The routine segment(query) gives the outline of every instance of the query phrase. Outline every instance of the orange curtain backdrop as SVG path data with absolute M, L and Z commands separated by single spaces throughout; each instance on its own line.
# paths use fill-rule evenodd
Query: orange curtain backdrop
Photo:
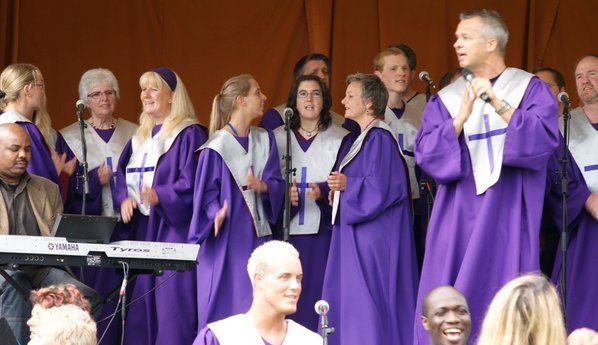
M 507 48 L 507 64 L 529 70 L 539 65 L 551 66 L 561 71 L 566 76 L 569 94 L 576 100 L 573 72 L 575 61 L 583 54 L 598 51 L 597 0 L 298 0 L 257 0 L 249 2 L 234 0 L 107 0 L 100 2 L 85 2 L 78 0 L 41 1 L 37 0 L 0 0 L 0 37 L 1 69 L 13 62 L 28 62 L 37 65 L 43 72 L 47 86 L 48 105 L 55 129 L 59 129 L 75 121 L 74 104 L 78 98 L 77 87 L 80 76 L 87 69 L 101 67 L 112 69 L 120 82 L 121 98 L 116 114 L 136 122 L 140 109 L 138 78 L 144 72 L 158 66 L 168 66 L 178 73 L 187 87 L 201 122 L 208 123 L 212 99 L 226 79 L 240 73 L 253 73 L 268 98 L 268 106 L 275 106 L 285 101 L 292 78 L 292 69 L 298 57 L 316 51 L 330 55 L 332 62 L 332 81 L 333 109 L 341 113 L 346 75 L 357 72 L 372 72 L 372 59 L 379 50 L 393 43 L 405 42 L 416 51 L 418 58 L 417 71 L 427 70 L 436 82 L 448 70 L 458 66 L 452 46 L 459 12 L 474 8 L 488 8 L 497 10 L 509 25 L 510 39 Z M 423 84 L 415 80 L 415 89 L 422 90 Z

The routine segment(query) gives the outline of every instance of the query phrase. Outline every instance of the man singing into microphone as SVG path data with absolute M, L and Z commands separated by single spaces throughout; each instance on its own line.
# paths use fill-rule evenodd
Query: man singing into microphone
M 273 240 L 265 243 L 254 250 L 247 264 L 247 269 L 253 288 L 253 300 L 250 309 L 244 314 L 238 314 L 228 318 L 208 324 L 199 334 L 192 345 L 235 345 L 239 344 L 254 345 L 262 345 L 266 344 L 277 345 L 320 345 L 323 341 L 319 335 L 298 324 L 291 320 L 285 320 L 285 316 L 295 312 L 301 292 L 301 282 L 303 275 L 299 254 L 290 243 Z
M 473 78 L 467 82 L 462 78 L 441 90 L 437 97 L 432 97 L 424 112 L 422 123 L 416 137 L 415 152 L 417 164 L 437 181 L 439 187 L 428 231 L 426 249 L 418 295 L 418 311 L 424 296 L 437 285 L 451 285 L 463 292 L 471 307 L 472 339 L 476 338 L 485 310 L 495 293 L 506 282 L 522 273 L 539 270 L 539 231 L 545 187 L 547 161 L 558 144 L 557 104 L 547 86 L 540 80 L 527 72 L 506 66 L 504 57 L 508 34 L 506 24 L 496 12 L 487 10 L 475 10 L 462 13 L 455 33 L 456 39 L 454 46 L 460 66 L 471 71 Z M 415 344 L 428 344 L 429 339 L 422 327 L 419 318 L 415 318 Z

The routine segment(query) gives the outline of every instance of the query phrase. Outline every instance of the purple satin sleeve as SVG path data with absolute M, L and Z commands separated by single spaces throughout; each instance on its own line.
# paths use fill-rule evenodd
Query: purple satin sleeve
M 284 124 L 282 118 L 277 110 L 273 108 L 269 108 L 264 114 L 260 120 L 258 126 L 262 128 L 266 129 L 270 132 L 276 128 Z

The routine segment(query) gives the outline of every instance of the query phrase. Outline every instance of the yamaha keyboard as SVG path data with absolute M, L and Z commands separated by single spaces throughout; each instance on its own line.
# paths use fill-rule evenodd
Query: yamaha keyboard
M 160 271 L 167 270 L 186 271 L 194 269 L 199 248 L 198 244 L 171 243 L 136 241 L 121 241 L 104 244 L 68 242 L 65 238 L 34 236 L 0 235 L 0 267 L 16 268 L 20 265 L 67 266 L 84 266 L 118 268 L 122 268 L 125 261 L 131 269 Z

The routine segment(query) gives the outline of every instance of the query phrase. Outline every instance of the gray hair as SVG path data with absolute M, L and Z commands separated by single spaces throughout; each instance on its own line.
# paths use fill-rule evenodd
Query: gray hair
M 384 84 L 380 78 L 373 74 L 356 73 L 348 76 L 346 79 L 346 85 L 356 82 L 361 84 L 362 99 L 365 103 L 369 99 L 372 103 L 371 109 L 374 116 L 379 117 L 384 115 L 388 100 L 388 92 Z
M 97 68 L 95 69 L 91 69 L 85 72 L 82 76 L 80 80 L 78 88 L 79 96 L 80 100 L 84 101 L 85 105 L 88 105 L 87 95 L 89 94 L 89 90 L 94 86 L 100 83 L 109 83 L 112 87 L 116 93 L 117 100 L 120 99 L 120 91 L 117 79 L 111 71 L 107 69 L 101 68 Z
M 481 31 L 481 33 L 485 39 L 495 38 L 497 41 L 499 52 L 504 56 L 509 36 L 508 29 L 503 19 L 496 11 L 492 10 L 483 9 L 481 10 L 473 10 L 462 12 L 459 17 L 461 21 L 477 17 L 480 18 L 483 25 Z

